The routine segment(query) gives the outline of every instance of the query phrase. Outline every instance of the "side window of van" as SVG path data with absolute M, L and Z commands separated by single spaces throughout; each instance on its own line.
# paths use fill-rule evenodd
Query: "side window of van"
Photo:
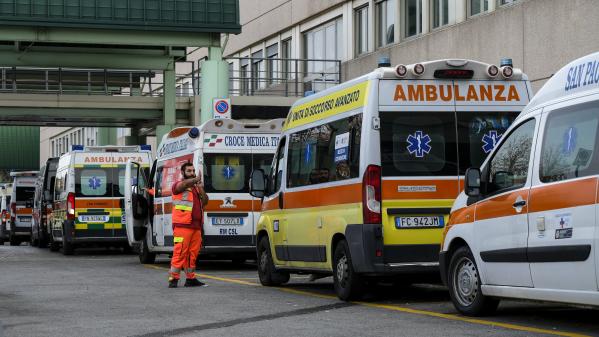
M 155 176 L 155 183 L 154 181 L 155 187 L 154 185 L 155 191 L 155 198 L 161 198 L 162 196 L 162 181 L 164 166 L 164 162 L 157 162 L 157 166 Z
M 280 141 L 278 147 L 277 152 L 273 159 L 271 167 L 268 173 L 266 192 L 267 195 L 271 195 L 275 193 L 280 190 L 282 177 L 283 177 L 283 169 L 281 166 L 281 162 L 285 155 L 286 138 L 284 136 Z
M 289 137 L 288 176 L 287 187 L 296 187 L 343 180 L 359 177 L 359 164 L 362 120 L 362 115 L 360 114 L 294 133 Z
M 518 188 L 523 186 L 527 179 L 531 150 L 535 127 L 535 119 L 530 119 L 519 126 L 510 133 L 500 147 L 495 153 L 489 164 L 489 171 L 487 190 L 488 194 L 494 193 L 500 191 Z
M 549 114 L 546 122 L 541 151 L 540 174 L 541 181 L 545 183 L 559 181 L 592 175 L 599 173 L 599 164 L 596 152 L 597 144 L 597 136 L 599 124 L 599 108 L 587 105 L 569 107 L 565 109 L 553 111 Z

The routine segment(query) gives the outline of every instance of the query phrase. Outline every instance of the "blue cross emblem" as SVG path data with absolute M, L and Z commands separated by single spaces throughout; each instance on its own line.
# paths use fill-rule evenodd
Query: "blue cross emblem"
M 88 180 L 88 186 L 94 190 L 98 189 L 101 185 L 101 180 L 98 178 L 94 176 Z
M 235 169 L 232 167 L 228 165 L 223 168 L 222 172 L 225 179 L 229 180 L 233 178 L 235 174 Z
M 570 155 L 575 149 L 577 145 L 577 129 L 573 127 L 569 127 L 566 131 L 564 135 L 562 152 L 566 155 Z
M 429 154 L 432 148 L 430 145 L 431 139 L 429 135 L 425 134 L 421 131 L 416 131 L 414 135 L 410 134 L 407 138 L 408 144 L 407 149 L 411 155 L 412 154 L 419 158 L 423 158 L 425 154 Z
M 499 133 L 495 130 L 491 130 L 486 134 L 484 134 L 482 140 L 483 143 L 482 147 L 483 151 L 487 154 L 491 152 L 502 137 L 502 134 L 497 134 Z

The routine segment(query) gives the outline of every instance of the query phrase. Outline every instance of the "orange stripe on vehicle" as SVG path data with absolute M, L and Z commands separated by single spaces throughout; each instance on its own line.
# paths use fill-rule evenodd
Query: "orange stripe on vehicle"
M 265 200 L 263 204 L 262 209 L 263 211 L 274 210 L 279 209 L 279 202 L 278 198 L 276 198 L 269 200 Z
M 33 213 L 33 209 L 31 208 L 20 208 L 16 209 L 16 214 L 19 215 L 32 215 Z
M 475 208 L 476 207 L 472 206 L 470 207 L 466 207 L 456 210 L 455 211 L 451 213 L 449 221 L 446 227 L 450 227 L 454 225 L 465 223 L 470 223 L 474 221 L 474 214 Z
M 232 203 L 237 207 L 221 207 L 225 200 L 220 200 L 216 199 L 216 200 L 211 199 L 208 204 L 205 208 L 205 211 L 224 211 L 222 210 L 231 211 L 238 211 L 251 212 L 252 210 L 259 211 L 261 208 L 260 201 L 246 200 L 233 200 Z
M 476 219 L 477 221 L 521 214 L 526 214 L 527 210 L 525 205 L 520 213 L 517 213 L 512 205 L 515 203 L 518 196 L 521 196 L 523 200 L 527 200 L 529 191 L 528 189 L 524 190 L 520 190 L 498 196 L 482 202 L 476 205 Z
M 291 192 L 286 192 L 284 195 L 284 205 L 285 209 L 303 208 L 355 203 L 362 202 L 362 184 L 358 183 L 359 184 L 346 185 L 323 188 L 316 187 L 313 189 L 303 191 Z M 273 200 L 276 202 L 278 208 L 278 200 Z
M 79 199 L 75 198 L 75 207 L 78 208 L 120 208 L 120 199 Z
M 457 197 L 461 188 L 458 179 L 444 180 L 384 180 L 382 183 L 382 200 L 389 199 L 453 199 Z M 415 190 L 419 187 L 431 187 L 435 186 L 435 191 L 400 191 L 400 187 L 407 189 L 413 188 Z
M 598 195 L 597 186 L 598 178 L 590 178 L 581 180 L 554 184 L 539 187 L 531 190 L 529 205 L 529 212 L 538 212 L 580 206 L 591 205 L 597 202 Z

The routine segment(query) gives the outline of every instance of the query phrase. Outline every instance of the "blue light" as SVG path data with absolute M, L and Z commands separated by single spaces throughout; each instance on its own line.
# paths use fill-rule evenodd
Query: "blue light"
M 315 91 L 309 90 L 310 91 L 305 91 L 304 93 L 304 97 L 307 97 L 315 94 Z
M 151 145 L 143 144 L 145 145 L 140 145 L 140 149 L 143 150 L 151 151 Z
M 200 132 L 198 128 L 194 127 L 189 130 L 188 134 L 190 138 L 197 138 L 199 136 Z
M 75 151 L 80 151 L 84 150 L 84 146 L 82 145 L 72 145 L 72 150 Z

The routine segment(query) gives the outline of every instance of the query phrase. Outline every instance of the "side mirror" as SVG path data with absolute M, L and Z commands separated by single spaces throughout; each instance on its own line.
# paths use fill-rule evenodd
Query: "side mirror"
M 265 172 L 261 169 L 256 169 L 252 171 L 250 181 L 250 195 L 251 195 L 257 198 L 263 198 L 265 194 Z
M 481 172 L 479 168 L 467 168 L 465 175 L 465 194 L 470 197 L 476 197 L 480 196 L 481 178 Z

